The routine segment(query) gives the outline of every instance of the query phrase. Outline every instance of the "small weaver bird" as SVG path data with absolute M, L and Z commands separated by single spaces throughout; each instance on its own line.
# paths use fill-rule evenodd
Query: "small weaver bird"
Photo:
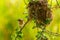
M 18 23 L 21 29 L 23 27 L 24 23 L 25 22 L 21 19 L 18 19 Z

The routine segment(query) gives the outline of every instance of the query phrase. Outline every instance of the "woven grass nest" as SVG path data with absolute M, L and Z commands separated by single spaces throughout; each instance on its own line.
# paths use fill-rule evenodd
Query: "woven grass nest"
M 40 26 L 40 24 L 44 26 L 46 26 L 48 23 L 49 25 L 52 19 L 52 13 L 51 8 L 48 7 L 48 5 L 47 1 L 40 1 L 42 2 L 38 1 L 31 1 L 33 2 L 29 2 L 28 6 L 29 18 L 30 19 L 34 18 L 34 19 L 37 25 L 38 23 Z

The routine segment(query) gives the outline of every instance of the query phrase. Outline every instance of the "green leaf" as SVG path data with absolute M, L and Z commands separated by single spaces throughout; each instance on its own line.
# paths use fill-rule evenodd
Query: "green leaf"
M 44 23 L 47 24 L 49 24 L 51 21 L 50 17 L 49 19 L 48 17 Z

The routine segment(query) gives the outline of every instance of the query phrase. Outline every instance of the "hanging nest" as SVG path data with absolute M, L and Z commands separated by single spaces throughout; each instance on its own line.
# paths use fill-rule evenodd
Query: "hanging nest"
M 36 24 L 40 25 L 41 23 L 42 26 L 46 26 L 48 23 L 49 25 L 52 19 L 52 13 L 50 8 L 48 8 L 48 4 L 47 0 L 42 0 L 44 1 L 33 1 L 29 2 L 28 6 L 29 18 L 30 20 L 33 19 L 35 20 Z

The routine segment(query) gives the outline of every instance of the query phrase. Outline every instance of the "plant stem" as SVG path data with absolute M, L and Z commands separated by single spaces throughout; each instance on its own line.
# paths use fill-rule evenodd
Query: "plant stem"
M 27 21 L 20 30 L 20 33 L 26 25 L 30 20 L 27 20 Z
M 45 26 L 46 27 L 45 25 L 43 29 L 42 27 L 42 31 L 40 33 L 41 37 L 39 38 L 36 39 L 38 40 L 42 38 L 42 36 L 45 36 L 43 34 L 45 30 Z

